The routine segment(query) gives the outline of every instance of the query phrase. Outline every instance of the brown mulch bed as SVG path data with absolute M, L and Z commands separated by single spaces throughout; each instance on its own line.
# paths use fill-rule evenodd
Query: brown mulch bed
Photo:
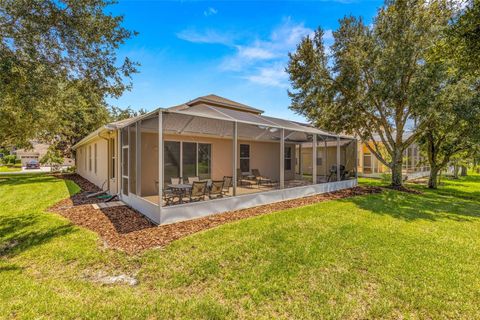
M 90 192 L 101 190 L 88 181 L 76 174 L 68 175 L 55 175 L 61 179 L 69 179 L 74 181 L 82 188 L 81 192 L 52 206 L 49 211 L 56 212 L 67 218 L 75 224 L 86 228 L 98 233 L 108 247 L 123 250 L 130 253 L 135 253 L 150 248 L 164 246 L 175 240 L 200 231 L 218 226 L 229 222 L 287 209 L 313 204 L 319 202 L 382 192 L 380 187 L 358 187 L 297 199 L 289 200 L 231 212 L 227 212 L 197 219 L 160 226 L 154 224 L 137 211 L 126 206 L 101 209 L 94 209 L 91 204 L 100 202 L 101 200 L 94 198 L 87 199 L 86 195 Z
M 89 181 L 77 174 L 51 174 L 55 177 L 61 179 L 66 179 L 71 180 L 77 184 L 81 188 L 81 192 L 71 196 L 68 198 L 60 201 L 50 208 L 50 211 L 63 210 L 70 207 L 75 206 L 88 204 L 99 203 L 104 201 L 104 199 L 100 199 L 95 197 L 87 198 L 87 195 L 93 192 L 97 192 L 101 190 L 101 189 Z
M 126 206 L 101 209 L 94 209 L 91 204 L 83 203 L 69 207 L 64 205 L 71 199 L 63 200 L 49 209 L 56 212 L 72 221 L 73 223 L 98 233 L 108 247 L 122 250 L 131 253 L 136 253 L 149 248 L 164 246 L 175 240 L 200 231 L 218 226 L 229 222 L 278 211 L 330 200 L 369 194 L 379 193 L 383 190 L 378 187 L 357 187 L 355 188 L 342 190 L 329 193 L 264 205 L 232 212 L 228 212 L 162 226 L 156 226 L 141 214 L 135 210 Z M 79 181 L 82 186 L 89 186 L 78 180 L 86 180 L 75 174 L 75 182 Z M 69 175 L 62 178 L 70 179 L 73 175 Z M 86 194 L 83 192 L 77 195 Z

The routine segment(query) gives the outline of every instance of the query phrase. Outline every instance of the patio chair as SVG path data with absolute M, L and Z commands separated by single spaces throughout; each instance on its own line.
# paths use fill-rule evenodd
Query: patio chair
M 181 177 L 177 177 L 175 178 L 171 178 L 171 184 L 182 184 L 183 180 L 182 182 L 183 179 Z
M 192 188 L 190 188 L 189 199 L 190 202 L 204 200 L 205 198 L 206 193 L 207 189 L 207 181 L 194 181 L 192 184 Z
M 223 178 L 223 182 L 224 182 L 222 191 L 223 195 L 227 195 L 229 193 L 230 187 L 232 187 L 233 178 L 230 176 L 224 176 Z
M 272 183 L 272 180 L 269 178 L 261 175 L 258 169 L 252 169 L 252 173 L 255 177 L 256 181 L 257 180 L 259 185 L 264 184 L 268 184 Z
M 200 178 L 197 176 L 193 177 L 188 177 L 188 182 L 189 184 L 193 184 L 194 181 L 200 181 Z
M 215 198 L 219 198 L 223 197 L 223 192 L 224 180 L 218 180 L 216 181 L 212 181 L 212 183 L 209 192 L 209 198 L 211 199 Z
M 258 183 L 256 180 L 246 179 L 243 174 L 242 175 L 241 169 L 237 169 L 237 181 L 238 185 L 242 186 L 251 187 L 255 185 L 258 185 Z
M 163 199 L 165 203 L 165 206 L 176 204 L 174 203 L 179 201 L 180 194 L 179 196 L 175 191 L 170 188 L 165 188 L 167 189 L 163 189 Z M 177 198 L 177 201 L 175 201 L 175 198 Z
M 327 182 L 331 182 L 334 178 L 336 182 L 337 180 L 337 165 L 332 165 L 331 169 L 330 170 L 330 174 L 328 177 Z M 344 165 L 340 165 L 340 170 L 341 180 L 344 180 L 345 174 L 345 167 Z

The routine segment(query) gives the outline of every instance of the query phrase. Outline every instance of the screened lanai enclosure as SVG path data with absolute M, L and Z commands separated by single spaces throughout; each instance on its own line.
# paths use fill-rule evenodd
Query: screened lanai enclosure
M 309 126 L 289 121 L 222 107 L 201 104 L 193 106 L 184 105 L 168 109 L 161 109 L 123 123 L 119 131 L 119 148 L 121 174 L 120 193 L 121 199 L 157 223 L 164 224 L 263 204 L 356 186 L 356 139 L 334 135 Z

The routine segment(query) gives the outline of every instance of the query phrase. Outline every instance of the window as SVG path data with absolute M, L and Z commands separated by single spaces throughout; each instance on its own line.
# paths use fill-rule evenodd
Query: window
M 202 179 L 206 179 L 211 178 L 211 144 L 200 144 L 202 143 L 198 144 L 198 176 Z
M 94 171 L 96 175 L 97 172 L 97 143 L 95 143 L 94 146 Z
M 84 168 L 86 172 L 87 170 L 87 161 L 88 163 L 87 156 L 87 152 L 86 147 L 82 148 L 84 149 Z
M 363 157 L 363 165 L 364 173 L 372 173 L 372 158 L 370 153 L 365 153 Z
M 111 163 L 111 167 L 110 178 L 115 178 L 116 174 L 116 155 L 115 140 L 116 139 L 112 138 L 110 140 Z
M 207 179 L 211 178 L 211 144 L 206 144 L 191 142 L 165 141 L 164 144 L 164 184 L 170 184 L 171 178 L 181 177 L 185 178 L 197 176 L 201 179 Z
M 89 153 L 88 151 L 89 154 L 89 171 L 92 171 L 92 149 L 90 144 L 88 149 Z
M 291 146 L 287 146 L 284 150 L 284 170 L 290 171 L 292 167 L 292 148 Z
M 240 144 L 240 168 L 242 173 L 246 173 L 250 171 L 250 145 L 246 144 Z

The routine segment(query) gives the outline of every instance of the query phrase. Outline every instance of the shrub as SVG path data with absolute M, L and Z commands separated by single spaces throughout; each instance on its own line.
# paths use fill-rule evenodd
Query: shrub
M 16 156 L 14 155 L 6 155 L 5 157 L 4 155 L 3 161 L 5 164 L 10 165 L 14 165 L 16 161 Z

